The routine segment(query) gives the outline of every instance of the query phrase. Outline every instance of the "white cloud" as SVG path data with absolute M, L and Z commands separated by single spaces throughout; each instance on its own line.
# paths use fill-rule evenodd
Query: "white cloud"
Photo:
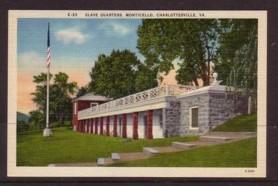
M 18 70 L 32 70 L 45 67 L 46 65 L 46 52 L 45 54 L 45 58 L 37 52 L 31 51 L 29 52 L 22 53 L 18 55 Z
M 63 42 L 65 44 L 73 43 L 76 44 L 82 44 L 86 42 L 89 36 L 81 31 L 81 28 L 77 27 L 70 27 L 72 28 L 68 28 L 62 29 L 60 30 L 55 33 L 55 36 L 57 40 Z
M 133 31 L 133 28 L 121 23 L 113 21 L 109 21 L 104 23 L 99 26 L 99 29 L 103 30 L 105 33 L 110 35 L 114 33 L 119 35 L 122 36 L 126 35 Z
M 36 61 L 42 60 L 42 56 L 38 53 L 33 51 L 29 51 L 31 52 L 20 53 L 18 58 L 21 63 L 24 63 L 24 65 L 29 64 L 30 64 L 31 61 L 32 63 Z

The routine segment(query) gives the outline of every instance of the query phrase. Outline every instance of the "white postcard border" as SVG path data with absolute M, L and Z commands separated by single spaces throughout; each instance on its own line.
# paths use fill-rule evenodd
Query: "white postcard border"
M 69 10 L 71 11 L 63 10 L 56 11 L 44 10 L 10 10 L 8 24 L 8 98 L 8 136 L 7 141 L 8 145 L 7 154 L 7 171 L 8 177 L 231 177 L 238 178 L 242 177 L 247 178 L 262 177 L 266 177 L 266 117 L 267 109 L 266 111 L 267 61 L 267 11 L 185 11 L 181 10 L 175 11 L 135 11 L 131 10 L 123 11 L 122 10 L 116 11 L 102 10 L 104 11 Z M 162 12 L 169 13 L 187 13 L 189 16 L 179 17 L 158 17 L 161 18 L 174 18 L 191 19 L 202 18 L 206 19 L 211 18 L 254 18 L 258 19 L 258 111 L 257 124 L 258 122 L 257 141 L 257 168 L 210 168 L 202 167 L 198 168 L 178 167 L 165 168 L 141 167 L 52 167 L 16 167 L 16 125 L 17 91 L 17 18 L 63 18 L 76 19 L 84 18 L 88 19 L 93 18 L 107 18 L 111 19 L 116 18 L 132 19 L 143 18 L 159 18 L 146 15 L 151 12 L 155 15 Z M 128 17 L 124 16 L 120 17 L 109 16 L 105 17 L 89 17 L 84 14 L 89 13 L 111 13 L 111 14 L 131 12 L 132 13 L 146 13 L 145 17 Z M 192 13 L 196 13 L 197 17 L 191 17 Z M 69 12 L 71 16 L 77 13 L 75 17 L 68 16 Z M 198 16 L 204 14 L 204 17 Z

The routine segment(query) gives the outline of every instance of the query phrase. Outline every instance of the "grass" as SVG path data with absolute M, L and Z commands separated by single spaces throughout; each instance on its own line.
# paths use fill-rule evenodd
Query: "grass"
M 163 154 L 155 156 L 149 159 L 132 161 L 128 162 L 120 162 L 111 166 L 136 167 L 256 167 L 256 138 L 252 138 L 248 139 L 226 144 L 217 145 L 213 146 L 202 147 L 186 151 L 173 153 L 169 154 Z
M 24 129 L 22 130 L 17 130 L 17 134 L 19 135 L 22 134 L 26 134 L 30 133 L 39 132 L 43 129 L 41 127 L 36 124 L 32 122 L 28 122 L 30 123 L 26 123 L 25 126 L 28 126 Z M 72 125 L 71 121 L 64 121 L 64 124 L 59 123 L 61 122 L 56 121 L 55 122 L 51 122 L 50 125 L 51 128 L 64 127 L 72 127 Z M 21 124 L 17 123 L 17 127 L 21 127 L 20 126 L 20 125 Z M 45 126 L 42 127 L 45 128 Z M 18 129 L 20 128 L 16 128 Z
M 45 166 L 52 163 L 62 163 L 85 162 L 95 162 L 97 158 L 110 156 L 112 152 L 131 152 L 142 151 L 143 146 L 165 146 L 170 145 L 172 141 L 194 141 L 198 139 L 198 136 L 180 137 L 176 137 L 160 139 L 148 140 L 143 139 L 137 140 L 110 137 L 86 134 L 74 132 L 69 127 L 53 128 L 53 136 L 46 138 L 42 136 L 42 132 L 35 132 L 37 131 L 23 133 L 17 136 L 17 166 Z
M 193 141 L 198 140 L 198 136 L 178 137 L 173 137 L 169 138 L 148 140 L 144 139 L 137 140 L 109 137 L 96 135 L 84 134 L 72 131 L 71 127 L 66 125 L 62 127 L 53 128 L 54 135 L 47 138 L 43 137 L 41 131 L 32 131 L 17 135 L 17 166 L 45 166 L 52 163 L 68 163 L 91 162 L 95 162 L 97 158 L 110 156 L 112 152 L 136 152 L 142 151 L 143 147 L 150 146 L 166 146 L 170 145 L 172 141 Z M 116 166 L 123 166 L 170 167 L 256 167 L 256 138 L 253 138 L 232 143 L 198 148 L 187 151 L 168 154 L 157 155 L 149 159 L 129 162 L 121 162 Z M 247 131 L 256 131 L 256 115 L 245 115 L 236 117 L 217 127 L 214 131 L 234 132 Z
M 55 122 L 53 122 L 49 125 L 53 128 L 60 127 L 71 127 L 72 125 L 71 121 L 64 121 L 64 124 L 60 123 L 62 122 L 57 121 Z
M 246 115 L 238 116 L 224 123 L 224 124 L 217 127 L 212 131 L 215 131 L 232 132 L 256 132 L 257 124 L 257 118 L 255 114 L 251 115 Z

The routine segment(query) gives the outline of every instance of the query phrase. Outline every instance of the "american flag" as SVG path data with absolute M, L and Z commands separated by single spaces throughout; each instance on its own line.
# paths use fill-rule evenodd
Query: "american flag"
M 47 41 L 47 58 L 46 63 L 47 67 L 50 67 L 51 58 L 50 45 L 50 25 L 48 22 L 48 26 Z

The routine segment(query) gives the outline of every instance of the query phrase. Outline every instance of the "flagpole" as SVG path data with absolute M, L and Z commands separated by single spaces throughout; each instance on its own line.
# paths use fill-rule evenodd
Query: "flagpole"
M 50 73 L 50 25 L 48 22 L 47 42 L 47 78 L 46 101 L 46 127 L 43 132 L 43 136 L 51 136 L 52 134 L 52 130 L 50 129 L 49 122 L 49 93 L 50 77 L 49 79 Z
M 48 65 L 47 68 L 47 88 L 46 103 L 46 128 L 49 129 L 49 77 L 50 69 L 50 65 Z

